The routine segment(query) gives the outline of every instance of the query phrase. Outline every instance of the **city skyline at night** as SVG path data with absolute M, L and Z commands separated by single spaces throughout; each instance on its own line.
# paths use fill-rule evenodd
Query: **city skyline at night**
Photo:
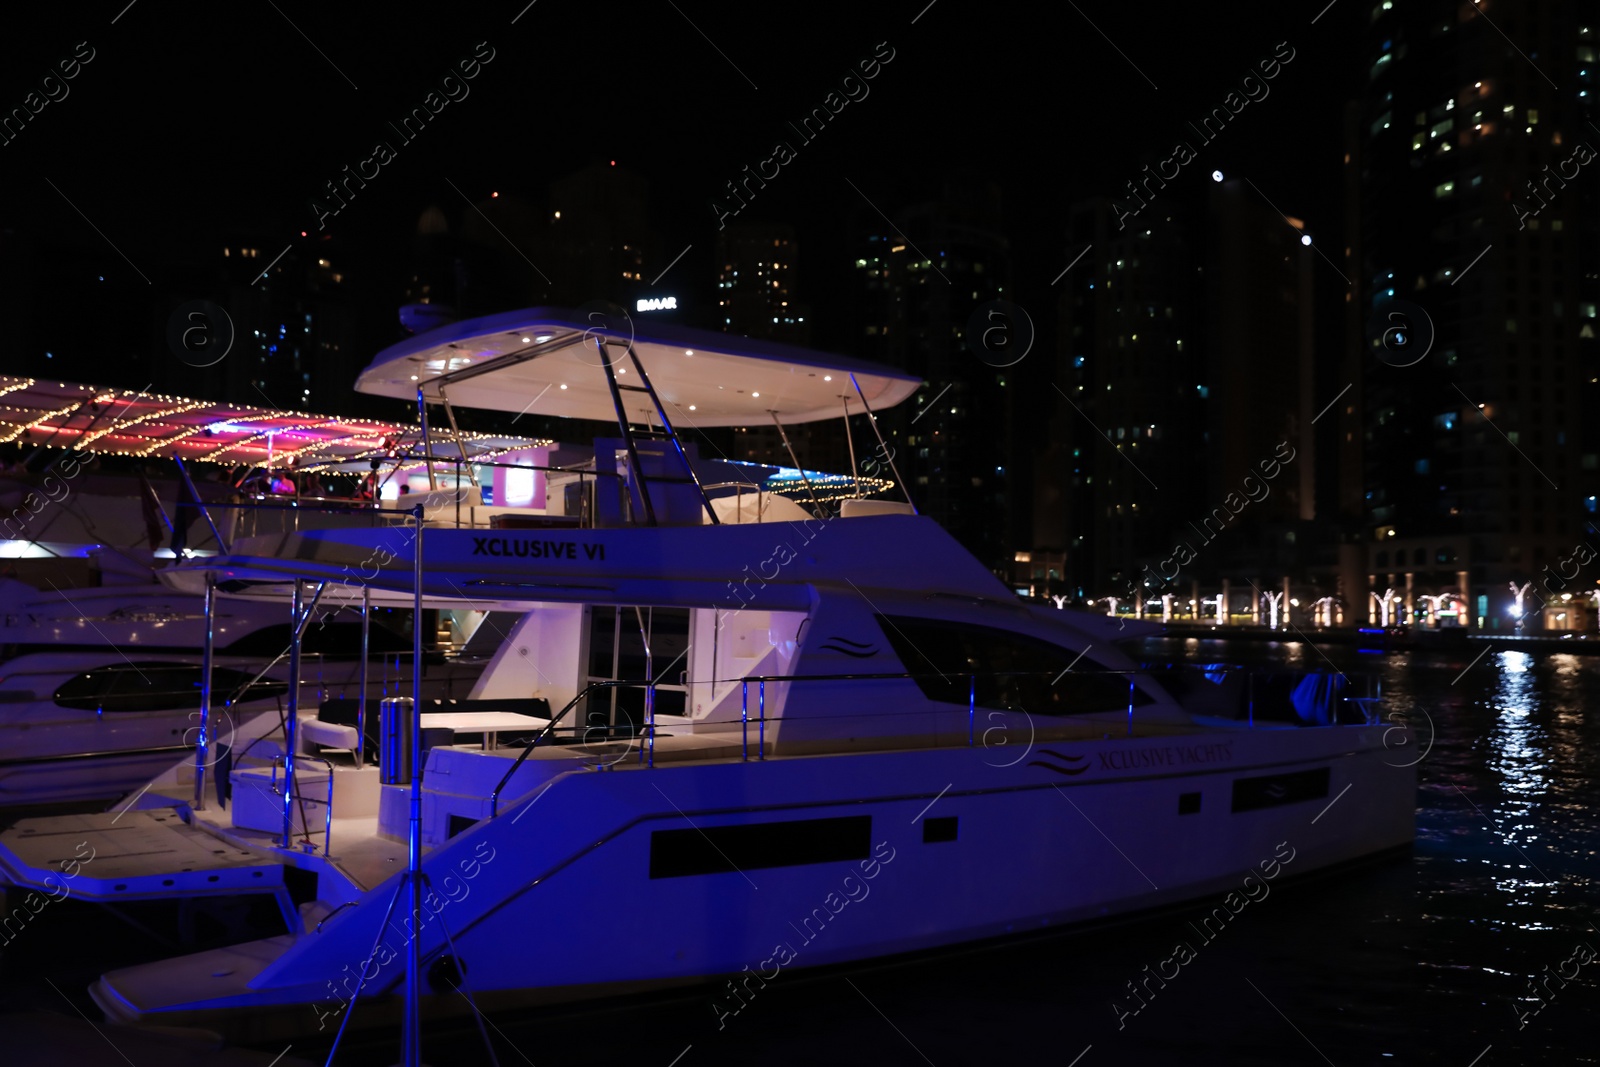
M 1197 4 L 479 0 L 448 5 L 98 0 L 8 10 L 0 51 L 0 1007 L 6 1067 L 101 1065 L 873 1064 L 1539 1067 L 1591 1061 L 1600 815 L 1600 9 L 1553 0 L 1322 0 Z
M 375 414 L 395 414 L 347 392 L 370 352 L 402 335 L 400 305 L 433 305 L 410 325 L 519 307 L 610 302 L 662 318 L 879 358 L 925 376 L 920 406 L 886 425 L 912 492 L 999 572 L 1019 553 L 1064 561 L 1033 593 L 1131 599 L 1134 577 L 1171 571 L 1169 545 L 1281 440 L 1294 440 L 1294 476 L 1186 570 L 1180 583 L 1292 579 L 1365 619 L 1386 587 L 1408 598 L 1459 591 L 1485 626 L 1499 626 L 1499 590 L 1569 556 L 1596 491 L 1584 450 L 1573 450 L 1575 503 L 1508 450 L 1450 443 L 1466 404 L 1518 404 L 1513 379 L 1444 383 L 1471 347 L 1452 343 L 1462 309 L 1515 294 L 1521 245 L 1576 243 L 1595 229 L 1595 191 L 1581 180 L 1594 38 L 1569 15 L 1529 18 L 1529 57 L 1460 11 L 1404 14 L 1377 5 L 1365 13 L 1333 7 L 1308 24 L 1264 9 L 1239 23 L 1252 31 L 1207 56 L 1166 52 L 1149 65 L 1117 45 L 1116 19 L 1055 41 L 1116 90 L 1118 106 L 1059 125 L 1038 116 L 1049 78 L 1002 52 L 977 53 L 1015 82 L 1004 110 L 929 73 L 929 53 L 953 33 L 937 6 L 854 41 L 804 28 L 758 79 L 722 41 L 669 82 L 671 95 L 716 93 L 726 133 L 691 160 L 694 127 L 640 102 L 627 85 L 593 85 L 573 113 L 540 110 L 548 145 L 578 129 L 571 148 L 550 155 L 529 144 L 454 166 L 517 125 L 513 102 L 580 72 L 569 56 L 519 54 L 507 35 L 545 18 L 544 33 L 579 16 L 536 9 L 498 28 L 485 10 L 448 50 L 388 29 L 386 43 L 418 63 L 356 74 L 282 13 L 277 48 L 304 47 L 302 78 L 261 87 L 301 120 L 279 165 L 237 167 L 233 179 L 202 180 L 161 152 L 120 173 L 123 204 L 102 228 L 69 167 L 11 203 L 0 246 L 8 370 L 293 407 L 343 399 Z M 80 46 L 67 41 L 45 107 L 8 130 L 7 158 L 66 162 L 88 129 L 110 144 L 131 134 L 84 100 L 129 68 L 114 43 L 137 8 Z M 731 308 L 730 234 L 792 233 L 795 312 L 778 325 Z M 1595 266 L 1580 251 L 1547 311 L 1567 316 L 1573 337 L 1523 340 L 1560 349 L 1558 403 L 1589 384 L 1581 320 L 1595 302 Z M 1410 374 L 1370 356 L 1370 313 L 1390 289 L 1431 317 L 1433 354 Z M 227 360 L 198 370 L 170 358 L 167 317 L 196 298 L 225 307 L 237 331 Z M 976 312 L 998 298 L 1030 328 L 1027 356 L 1000 372 L 966 336 Z M 927 166 L 904 131 L 930 128 L 935 110 L 906 92 L 911 79 L 986 142 Z M 1100 302 L 1126 269 L 1125 285 L 1163 285 L 1169 296 L 1141 337 L 1119 301 L 1092 321 L 1071 310 L 1097 278 Z M 1489 199 L 1505 207 L 1465 220 L 1508 255 L 1477 264 L 1472 304 L 1454 305 L 1472 234 L 1439 238 L 1457 202 Z M 229 128 L 246 103 L 202 98 L 188 134 L 215 160 L 250 158 Z M 1122 457 L 1197 446 L 1212 458 L 1206 481 L 1140 476 Z M 1503 444 L 1550 434 L 1551 457 L 1588 432 L 1570 420 L 1578 405 L 1505 429 Z M 1444 91 L 1493 95 L 1498 114 L 1459 130 Z M 753 428 L 747 444 L 717 443 L 774 462 L 783 450 L 772 428 Z M 786 148 L 780 166 L 749 168 L 767 121 Z M 1468 506 L 1456 486 L 1488 464 L 1493 495 Z M 183 173 L 193 208 L 175 215 L 166 173 Z M 612 100 L 629 118 L 586 124 L 581 115 Z M 1281 246 L 1295 270 L 1280 281 L 1260 271 Z M 1442 85 L 1477 63 L 1491 89 Z M 1530 130 L 1520 155 L 1502 153 L 1513 119 Z M 318 119 L 343 91 L 354 109 L 338 124 Z M 960 260 L 990 274 L 955 280 L 944 267 Z M 1167 401 L 1155 377 L 1195 379 Z M 41 23 L 35 41 L 66 40 L 65 24 Z M 1418 424 L 1443 418 L 1438 454 Z M 1423 165 L 1440 180 L 1389 179 Z M 1141 240 L 1160 253 L 1116 255 Z M 1342 48 L 1368 57 L 1353 71 Z M 263 127 L 247 147 L 274 143 Z M 1492 358 L 1517 358 L 1510 339 Z

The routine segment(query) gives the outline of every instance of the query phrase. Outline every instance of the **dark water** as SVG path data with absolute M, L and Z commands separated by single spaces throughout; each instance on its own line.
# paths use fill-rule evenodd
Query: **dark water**
M 1286 885 L 1244 911 L 1119 1029 L 1114 1000 L 1131 1007 L 1123 984 L 1168 956 L 1177 940 L 1197 942 L 1181 913 L 1069 937 L 815 978 L 785 971 L 720 1031 L 708 992 L 622 1007 L 494 1016 L 491 1031 L 501 1064 L 820 1064 L 1142 1064 L 1315 1065 L 1444 1064 L 1456 1067 L 1600 1063 L 1594 1020 L 1600 1017 L 1600 960 L 1582 967 L 1573 956 L 1581 944 L 1600 951 L 1600 912 L 1593 889 L 1599 841 L 1600 657 L 1532 656 L 1516 651 L 1416 652 L 1377 657 L 1339 648 L 1171 642 L 1150 649 L 1211 658 L 1376 671 L 1383 677 L 1388 709 L 1408 715 L 1422 737 L 1416 847 L 1410 855 L 1317 881 Z M 69 902 L 1 955 L 0 1010 L 34 1009 L 70 1016 L 74 1010 L 48 980 L 92 1014 L 82 990 L 106 965 L 150 953 L 153 942 L 131 928 Z M 432 1027 L 424 1051 L 434 1064 L 488 1063 L 472 1025 Z M 338 1062 L 364 1065 L 394 1062 L 395 1048 L 386 1035 L 357 1035 L 342 1048 Z M 328 1046 L 295 1041 L 291 1056 L 320 1061 Z M 1550 977 L 1542 1001 L 1531 998 L 1529 983 L 1563 970 L 1574 979 Z M 537 930 L 511 933 L 537 953 Z M 106 1049 L 106 1063 L 129 1062 Z

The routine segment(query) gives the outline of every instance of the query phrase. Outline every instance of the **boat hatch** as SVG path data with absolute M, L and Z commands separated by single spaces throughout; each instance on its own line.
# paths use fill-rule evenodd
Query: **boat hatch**
M 215 894 L 220 895 L 274 891 L 283 885 L 283 865 L 238 848 L 183 822 L 175 808 L 24 818 L 0 836 L 0 874 L 8 884 L 60 897 L 65 892 L 78 899 L 94 901 Z

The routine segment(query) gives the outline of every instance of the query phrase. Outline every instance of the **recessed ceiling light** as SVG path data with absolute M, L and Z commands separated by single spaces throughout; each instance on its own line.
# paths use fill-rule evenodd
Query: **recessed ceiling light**
M 531 338 L 525 336 L 521 338 L 521 343 L 527 344 L 531 342 Z
M 824 380 L 825 382 L 833 380 L 831 375 L 824 375 Z
M 685 356 L 693 356 L 694 354 L 693 350 L 685 350 Z
M 690 406 L 689 404 L 689 410 L 692 411 L 697 410 L 696 405 L 691 404 Z
M 760 394 L 759 392 L 752 392 L 752 394 L 751 394 L 753 398 L 759 398 Z
M 568 388 L 567 384 L 564 383 L 560 385 L 560 389 L 563 390 L 567 390 Z

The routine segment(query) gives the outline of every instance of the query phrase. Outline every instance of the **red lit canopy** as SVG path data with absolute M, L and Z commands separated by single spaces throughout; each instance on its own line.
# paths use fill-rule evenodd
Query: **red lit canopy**
M 234 465 L 298 467 L 303 470 L 316 470 L 403 453 L 417 440 L 417 427 L 379 421 L 252 407 L 84 384 L 0 376 L 0 442 L 78 450 L 103 454 L 171 458 Z M 511 450 L 548 445 L 550 441 L 470 433 L 461 434 L 469 457 L 487 462 Z M 434 454 L 454 458 L 457 449 L 447 433 L 434 436 Z

